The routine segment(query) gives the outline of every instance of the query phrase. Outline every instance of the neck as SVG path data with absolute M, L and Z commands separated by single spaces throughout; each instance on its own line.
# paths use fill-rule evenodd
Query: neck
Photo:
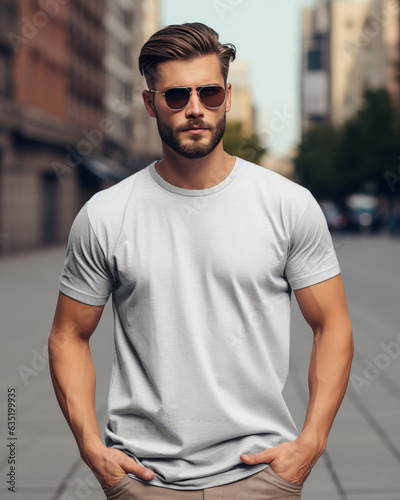
M 178 187 L 189 189 L 206 189 L 222 182 L 230 174 L 235 162 L 235 158 L 224 151 L 222 140 L 213 151 L 207 157 L 191 159 L 185 158 L 178 154 L 163 142 L 163 159 L 156 164 L 156 169 L 160 176 L 169 183 Z

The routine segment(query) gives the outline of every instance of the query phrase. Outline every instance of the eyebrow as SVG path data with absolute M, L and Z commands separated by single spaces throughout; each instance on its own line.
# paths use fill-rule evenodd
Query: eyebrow
M 225 88 L 224 84 L 218 83 L 205 83 L 207 84 L 193 85 L 174 85 L 165 87 L 165 89 L 161 92 L 165 92 L 167 90 L 177 88 L 188 88 L 192 89 L 193 88 L 197 89 L 202 87 L 211 86 L 220 86 L 224 88 Z

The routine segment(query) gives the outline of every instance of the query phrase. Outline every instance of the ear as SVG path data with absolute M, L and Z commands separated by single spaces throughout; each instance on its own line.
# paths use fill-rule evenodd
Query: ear
M 225 109 L 227 113 L 230 110 L 231 106 L 231 92 L 232 88 L 231 83 L 228 83 L 226 87 L 227 92 L 226 96 Z
M 147 112 L 151 117 L 155 118 L 156 116 L 154 108 L 153 97 L 152 93 L 148 90 L 143 90 L 142 95 L 145 107 Z

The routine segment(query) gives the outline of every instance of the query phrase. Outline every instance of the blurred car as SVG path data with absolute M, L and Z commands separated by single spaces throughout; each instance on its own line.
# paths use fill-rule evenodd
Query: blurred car
M 395 207 L 394 207 L 388 217 L 387 223 L 388 223 L 389 234 L 394 235 L 400 235 L 400 205 L 399 205 Z
M 362 193 L 354 193 L 346 198 L 346 205 L 348 209 L 348 225 L 349 229 L 365 232 L 377 231 L 381 227 L 381 223 L 379 199 L 375 195 Z
M 320 202 L 320 205 L 323 212 L 327 221 L 328 226 L 331 231 L 333 230 L 336 231 L 345 229 L 347 225 L 347 217 L 345 213 L 339 209 L 338 205 L 332 201 L 325 200 Z

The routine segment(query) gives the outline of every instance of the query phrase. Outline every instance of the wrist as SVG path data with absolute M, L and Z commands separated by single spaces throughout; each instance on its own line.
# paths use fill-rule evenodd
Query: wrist
M 106 447 L 100 439 L 87 444 L 84 448 L 80 448 L 80 454 L 83 461 L 90 467 L 90 464 L 97 461 L 98 457 L 104 455 L 104 451 Z
M 315 431 L 308 429 L 303 429 L 296 440 L 298 444 L 314 450 L 316 455 L 320 456 L 325 451 L 327 443 L 327 437 L 326 437 Z

